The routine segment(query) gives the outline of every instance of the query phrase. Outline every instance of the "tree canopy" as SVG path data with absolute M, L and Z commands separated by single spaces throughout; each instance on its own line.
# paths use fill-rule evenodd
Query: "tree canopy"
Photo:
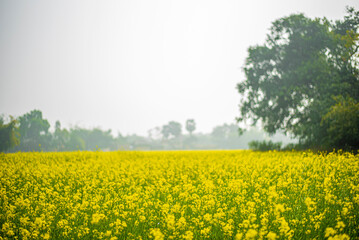
M 170 121 L 168 124 L 163 126 L 161 132 L 164 138 L 166 139 L 171 137 L 176 138 L 177 138 L 181 135 L 182 131 L 182 127 L 180 123 L 174 121 Z
M 0 115 L 0 152 L 3 152 L 16 146 L 20 143 L 19 135 L 17 131 L 17 120 L 10 116 L 10 121 L 9 123 L 5 123 L 5 121 Z
M 23 116 L 19 117 L 19 132 L 21 137 L 20 140 L 20 145 L 19 147 L 28 151 L 35 150 L 41 150 L 41 148 L 46 146 L 50 141 L 50 137 L 49 132 L 50 125 L 48 121 L 44 119 L 41 110 L 33 110 L 28 113 L 24 114 Z
M 323 121 L 323 117 L 331 111 L 331 107 L 336 104 L 335 98 L 341 96 L 352 99 L 356 103 L 359 99 L 359 80 L 358 59 L 359 37 L 358 31 L 359 25 L 359 11 L 348 7 L 345 19 L 332 22 L 325 19 L 310 19 L 301 14 L 297 14 L 274 21 L 264 44 L 248 48 L 248 55 L 244 67 L 246 79 L 237 85 L 237 89 L 242 96 L 239 121 L 250 120 L 253 125 L 260 121 L 266 131 L 272 134 L 279 130 L 292 134 L 300 139 L 301 143 L 309 147 L 328 148 L 335 147 L 334 143 L 327 138 L 331 138 L 329 121 Z M 345 144 L 353 147 L 353 143 Z M 359 118 L 358 114 L 354 117 Z
M 195 132 L 196 127 L 196 124 L 194 119 L 188 119 L 186 122 L 186 129 L 189 133 L 191 136 L 194 130 Z

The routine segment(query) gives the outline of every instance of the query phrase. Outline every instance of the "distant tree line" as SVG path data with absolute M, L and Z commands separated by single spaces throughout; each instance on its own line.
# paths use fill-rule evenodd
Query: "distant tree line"
M 110 130 L 106 131 L 96 128 L 90 130 L 78 127 L 67 129 L 61 127 L 61 124 L 58 120 L 55 124 L 55 130 L 52 132 L 49 131 L 50 127 L 48 120 L 43 118 L 42 112 L 39 110 L 34 110 L 15 119 L 11 117 L 9 123 L 5 124 L 5 117 L 0 117 L 0 125 L 1 151 L 9 151 L 13 152 L 22 151 L 63 151 L 86 150 L 92 150 L 100 148 L 114 149 L 118 139 L 112 136 Z M 2 129 L 7 129 L 6 131 Z
M 240 137 L 237 125 L 233 123 L 216 126 L 210 134 L 195 133 L 196 129 L 196 123 L 194 119 L 188 119 L 185 123 L 185 129 L 186 133 L 183 133 L 182 126 L 179 122 L 173 121 L 158 127 L 148 130 L 148 136 L 129 135 L 124 136 L 119 133 L 114 137 L 110 130 L 103 130 L 99 128 L 87 129 L 79 127 L 67 128 L 62 127 L 60 121 L 56 121 L 54 130 L 50 131 L 50 125 L 47 119 L 43 119 L 43 113 L 39 110 L 33 110 L 17 118 L 9 117 L 7 122 L 5 117 L 0 117 L 0 152 L 37 151 L 65 151 L 88 150 L 101 150 L 105 151 L 116 150 L 161 150 L 184 149 L 244 149 L 248 148 L 248 142 L 255 140 L 264 140 L 268 138 L 264 133 L 254 129 L 248 130 Z M 273 139 L 288 141 L 283 135 L 279 135 Z

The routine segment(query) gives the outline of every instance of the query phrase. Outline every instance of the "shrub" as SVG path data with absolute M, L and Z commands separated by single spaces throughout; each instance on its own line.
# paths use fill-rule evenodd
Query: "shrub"
M 271 140 L 267 141 L 263 140 L 264 141 L 252 141 L 248 143 L 249 148 L 255 151 L 262 151 L 277 150 L 281 150 L 282 142 L 272 142 Z

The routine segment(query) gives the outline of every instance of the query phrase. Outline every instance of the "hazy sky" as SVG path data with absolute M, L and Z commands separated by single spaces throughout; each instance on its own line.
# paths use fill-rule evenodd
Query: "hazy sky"
M 56 120 L 60 120 L 63 126 L 100 127 L 105 130 L 112 129 L 114 133 L 147 135 L 147 130 L 156 126 L 160 126 L 172 120 L 179 121 L 183 126 L 187 118 L 194 118 L 197 123 L 197 131 L 210 132 L 214 126 L 231 122 L 238 116 L 238 106 L 240 98 L 235 88 L 237 83 L 245 78 L 242 70 L 248 47 L 263 43 L 273 20 L 295 13 L 303 13 L 310 17 L 326 17 L 333 20 L 342 18 L 345 14 L 345 6 L 349 5 L 359 9 L 359 0 L 250 0 L 224 0 L 212 1 L 180 0 L 72 1 L 57 1 L 39 0 L 25 1 L 0 0 L 0 114 L 19 116 L 33 109 L 40 109 L 53 126 Z

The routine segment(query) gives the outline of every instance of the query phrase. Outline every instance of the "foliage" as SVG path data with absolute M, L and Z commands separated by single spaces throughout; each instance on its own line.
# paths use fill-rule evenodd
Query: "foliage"
M 282 143 L 280 142 L 272 142 L 271 140 L 267 141 L 263 140 L 264 141 L 252 141 L 248 143 L 250 149 L 257 151 L 262 151 L 277 150 L 277 151 L 281 150 Z
M 189 133 L 191 136 L 192 134 L 195 130 L 196 128 L 196 124 L 194 119 L 188 119 L 186 122 L 186 129 Z
M 308 152 L 263 152 L 241 151 L 201 151 L 129 152 L 116 152 L 31 153 L 0 154 L 0 238 L 6 239 L 205 239 L 357 239 L 359 231 L 359 155 L 347 154 L 335 154 L 319 155 Z
M 111 148 L 113 143 L 113 138 L 111 134 L 111 130 L 104 131 L 98 128 L 95 128 L 91 130 L 81 128 L 77 127 L 78 128 L 71 129 L 71 134 L 73 137 L 72 141 L 77 142 L 78 149 L 83 150 L 83 149 L 90 150 L 95 150 L 101 148 L 99 149 Z
M 253 125 L 260 121 L 268 133 L 274 133 L 279 130 L 291 133 L 309 146 L 324 146 L 328 134 L 326 125 L 321 124 L 323 116 L 327 114 L 335 103 L 333 96 L 343 95 L 358 100 L 359 96 L 358 42 L 359 12 L 351 8 L 347 8 L 348 15 L 342 21 L 330 22 L 325 19 L 310 19 L 301 14 L 293 15 L 279 19 L 273 23 L 264 45 L 249 48 L 244 70 L 246 77 L 245 81 L 238 84 L 237 88 L 243 99 L 241 104 L 239 122 L 250 118 Z
M 212 133 L 211 133 L 214 138 L 219 139 L 226 139 L 230 138 L 234 136 L 238 136 L 238 126 L 235 124 L 222 124 L 224 125 L 217 126 L 213 129 Z
M 181 135 L 182 131 L 182 127 L 180 123 L 174 121 L 170 121 L 168 124 L 163 126 L 161 132 L 164 138 L 167 139 L 173 137 L 173 138 L 177 138 Z
M 307 146 L 300 143 L 290 143 L 281 148 L 282 151 L 291 151 L 295 150 L 298 151 L 302 151 L 307 149 Z M 314 149 L 312 150 L 316 150 L 318 149 Z
M 4 120 L 1 116 L 0 119 L 0 152 L 3 152 L 8 150 L 18 145 L 20 141 L 18 132 L 17 131 L 17 120 L 10 116 L 10 122 L 6 124 Z
M 45 119 L 43 119 L 42 112 L 39 110 L 33 110 L 29 112 L 18 118 L 19 123 L 20 143 L 19 148 L 20 148 L 26 151 L 37 151 L 42 150 L 42 147 L 49 147 L 48 145 L 51 141 L 49 133 L 50 123 Z
M 237 124 L 225 124 L 214 127 L 213 131 L 208 134 L 201 133 L 181 135 L 181 123 L 172 121 L 162 127 L 157 127 L 150 130 L 148 137 L 139 136 L 134 134 L 132 135 L 123 136 L 119 133 L 115 138 L 109 130 L 103 130 L 99 128 L 87 129 L 78 126 L 68 129 L 62 127 L 60 121 L 56 121 L 53 132 L 49 132 L 49 124 L 47 120 L 42 117 L 42 112 L 37 109 L 18 118 L 18 123 L 22 118 L 22 131 L 28 134 L 22 137 L 22 144 L 10 147 L 7 151 L 11 152 L 24 151 L 66 151 L 89 150 L 101 150 L 105 151 L 114 150 L 152 150 L 197 149 L 247 149 L 249 141 L 256 140 L 262 140 L 268 137 L 263 132 L 255 129 L 249 129 L 240 136 Z M 270 137 L 274 140 L 286 142 L 290 140 L 282 135 L 278 134 Z M 195 127 L 195 122 L 192 118 L 187 122 L 192 128 Z M 19 129 L 15 133 L 19 139 Z M 41 126 L 46 127 L 41 132 Z
M 239 148 L 239 145 L 243 145 L 240 143 L 249 136 L 244 136 L 240 137 L 238 130 L 239 128 L 237 124 L 226 124 L 225 122 L 225 124 L 214 127 L 211 133 L 211 136 L 215 144 L 221 149 L 232 149 Z
M 326 125 L 328 129 L 328 135 L 326 141 L 327 146 L 330 148 L 336 147 L 340 149 L 349 150 L 354 150 L 359 149 L 359 103 L 352 98 L 335 97 L 337 103 L 331 107 L 329 112 L 323 117 L 322 121 L 322 125 Z
M 55 126 L 55 133 L 54 131 L 52 142 L 53 140 L 53 146 L 55 151 L 64 151 L 68 150 L 69 144 L 71 137 L 70 133 L 65 129 L 61 129 L 61 125 L 60 121 L 56 121 Z

